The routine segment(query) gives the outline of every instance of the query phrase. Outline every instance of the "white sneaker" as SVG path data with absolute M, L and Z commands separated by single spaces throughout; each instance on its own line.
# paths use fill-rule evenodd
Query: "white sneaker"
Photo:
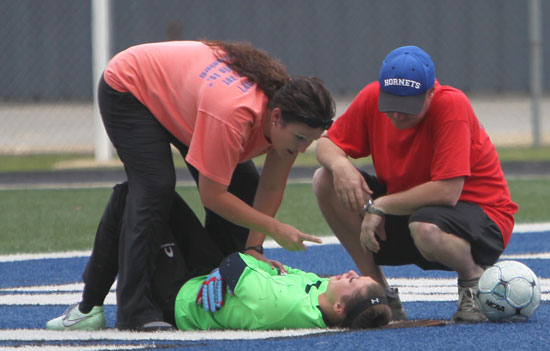
M 88 331 L 104 329 L 106 324 L 106 321 L 103 306 L 94 306 L 90 312 L 86 314 L 82 313 L 78 308 L 78 303 L 70 305 L 62 315 L 47 322 L 46 329 L 53 330 L 83 330 Z

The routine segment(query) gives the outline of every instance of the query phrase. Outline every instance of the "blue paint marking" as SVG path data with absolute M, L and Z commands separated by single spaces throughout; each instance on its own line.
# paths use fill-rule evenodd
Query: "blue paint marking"
M 0 288 L 41 285 L 44 284 L 61 284 L 77 282 L 81 282 L 81 276 L 88 259 L 87 257 L 77 257 L 79 258 L 61 259 L 46 259 L 11 262 L 0 263 L 0 277 L 2 277 L 0 284 Z
M 477 325 L 453 325 L 445 327 L 417 328 L 386 330 L 350 331 L 335 333 L 324 333 L 296 338 L 280 337 L 275 334 L 272 338 L 256 340 L 209 340 L 185 341 L 185 334 L 178 340 L 153 339 L 149 340 L 64 340 L 44 341 L 37 336 L 36 340 L 22 341 L 5 338 L 0 338 L 0 349 L 14 349 L 21 346 L 64 346 L 68 349 L 85 346 L 99 345 L 99 349 L 108 345 L 131 346 L 142 346 L 146 349 L 179 350 L 192 348 L 204 350 L 225 349 L 239 349 L 267 347 L 272 351 L 294 349 L 336 350 L 367 349 L 371 346 L 379 350 L 393 350 L 403 348 L 428 351 L 452 348 L 458 350 L 485 349 L 545 349 L 550 342 L 549 332 L 550 302 L 545 299 L 534 316 L 526 323 L 501 324 L 485 323 Z M 88 257 L 45 259 L 0 263 L 0 297 L 11 294 L 19 287 L 79 283 Z M 328 275 L 340 273 L 356 267 L 340 245 L 309 245 L 305 252 L 290 252 L 280 249 L 266 249 L 266 256 L 295 267 Z M 19 329 L 36 329 L 38 334 L 48 320 L 62 313 L 68 305 L 22 305 L 0 304 L 0 331 Z M 550 231 L 514 235 L 504 255 L 546 254 L 550 252 Z M 416 319 L 449 319 L 456 309 L 456 301 L 412 301 L 403 303 L 410 317 Z M 455 272 L 425 271 L 413 266 L 383 267 L 388 278 L 455 278 Z M 542 279 L 550 278 L 550 261 L 546 258 L 523 258 L 518 260 L 525 263 Z M 113 328 L 116 317 L 116 306 L 106 305 L 107 328 Z M 32 294 L 47 294 L 49 291 Z

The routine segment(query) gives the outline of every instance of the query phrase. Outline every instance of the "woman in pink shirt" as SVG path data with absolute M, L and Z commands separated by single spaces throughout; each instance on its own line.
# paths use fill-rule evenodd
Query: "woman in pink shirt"
M 290 169 L 298 153 L 302 152 L 330 126 L 335 112 L 335 105 L 330 93 L 321 79 L 301 76 L 289 77 L 284 66 L 266 53 L 245 43 L 223 42 L 177 41 L 146 44 L 132 47 L 116 55 L 107 66 L 99 86 L 99 105 L 106 130 L 124 165 L 128 180 L 128 192 L 118 247 L 117 328 L 149 330 L 169 328 L 162 320 L 162 313 L 151 297 L 150 281 L 155 269 L 156 255 L 160 252 L 163 234 L 169 231 L 168 220 L 175 189 L 175 174 L 171 146 L 178 148 L 196 182 L 202 202 L 206 210 L 205 227 L 217 240 L 218 247 L 211 247 L 225 255 L 235 251 L 244 251 L 264 260 L 261 244 L 267 234 L 287 250 L 305 250 L 304 241 L 321 241 L 273 218 L 280 205 Z M 109 274 L 96 267 L 110 255 L 107 250 L 94 250 L 89 263 L 84 275 L 84 282 L 93 287 L 96 273 Z M 267 153 L 263 170 L 260 176 L 251 158 Z M 101 224 L 97 236 L 107 236 L 116 230 Z M 87 306 L 78 306 L 86 314 Z

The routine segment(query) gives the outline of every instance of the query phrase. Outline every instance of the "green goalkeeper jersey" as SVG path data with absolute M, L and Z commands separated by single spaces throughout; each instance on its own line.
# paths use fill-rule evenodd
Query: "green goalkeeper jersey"
M 305 328 L 327 328 L 320 309 L 318 299 L 319 295 L 326 291 L 328 283 L 328 278 L 322 278 L 315 274 L 286 267 L 288 274 L 280 276 L 278 271 L 265 262 L 257 260 L 251 256 L 243 254 L 238 254 L 244 265 L 232 294 L 226 294 L 224 306 L 218 311 L 213 313 L 205 311 L 202 306 L 195 303 L 198 292 L 206 276 L 197 277 L 190 280 L 182 286 L 177 296 L 175 304 L 175 319 L 179 330 L 233 329 L 254 330 Z

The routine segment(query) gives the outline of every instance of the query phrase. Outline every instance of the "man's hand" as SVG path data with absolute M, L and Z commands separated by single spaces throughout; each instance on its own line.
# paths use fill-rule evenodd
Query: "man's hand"
M 372 195 L 372 191 L 368 186 L 365 180 L 361 174 L 349 160 L 344 159 L 340 162 L 336 163 L 333 167 L 333 176 L 334 188 L 337 195 L 344 208 L 351 210 L 356 213 L 360 213 L 366 200 Z
M 384 217 L 374 214 L 366 213 L 363 219 L 361 227 L 361 231 L 360 240 L 362 247 L 376 253 L 380 250 L 380 245 L 376 237 L 376 233 L 380 239 L 384 241 L 386 240 L 385 223 Z
M 198 294 L 196 298 L 196 303 L 198 304 L 202 303 L 204 310 L 208 312 L 215 312 L 219 310 L 224 304 L 225 300 L 226 289 L 226 285 L 221 276 L 217 267 L 216 269 L 211 272 L 200 287 Z

